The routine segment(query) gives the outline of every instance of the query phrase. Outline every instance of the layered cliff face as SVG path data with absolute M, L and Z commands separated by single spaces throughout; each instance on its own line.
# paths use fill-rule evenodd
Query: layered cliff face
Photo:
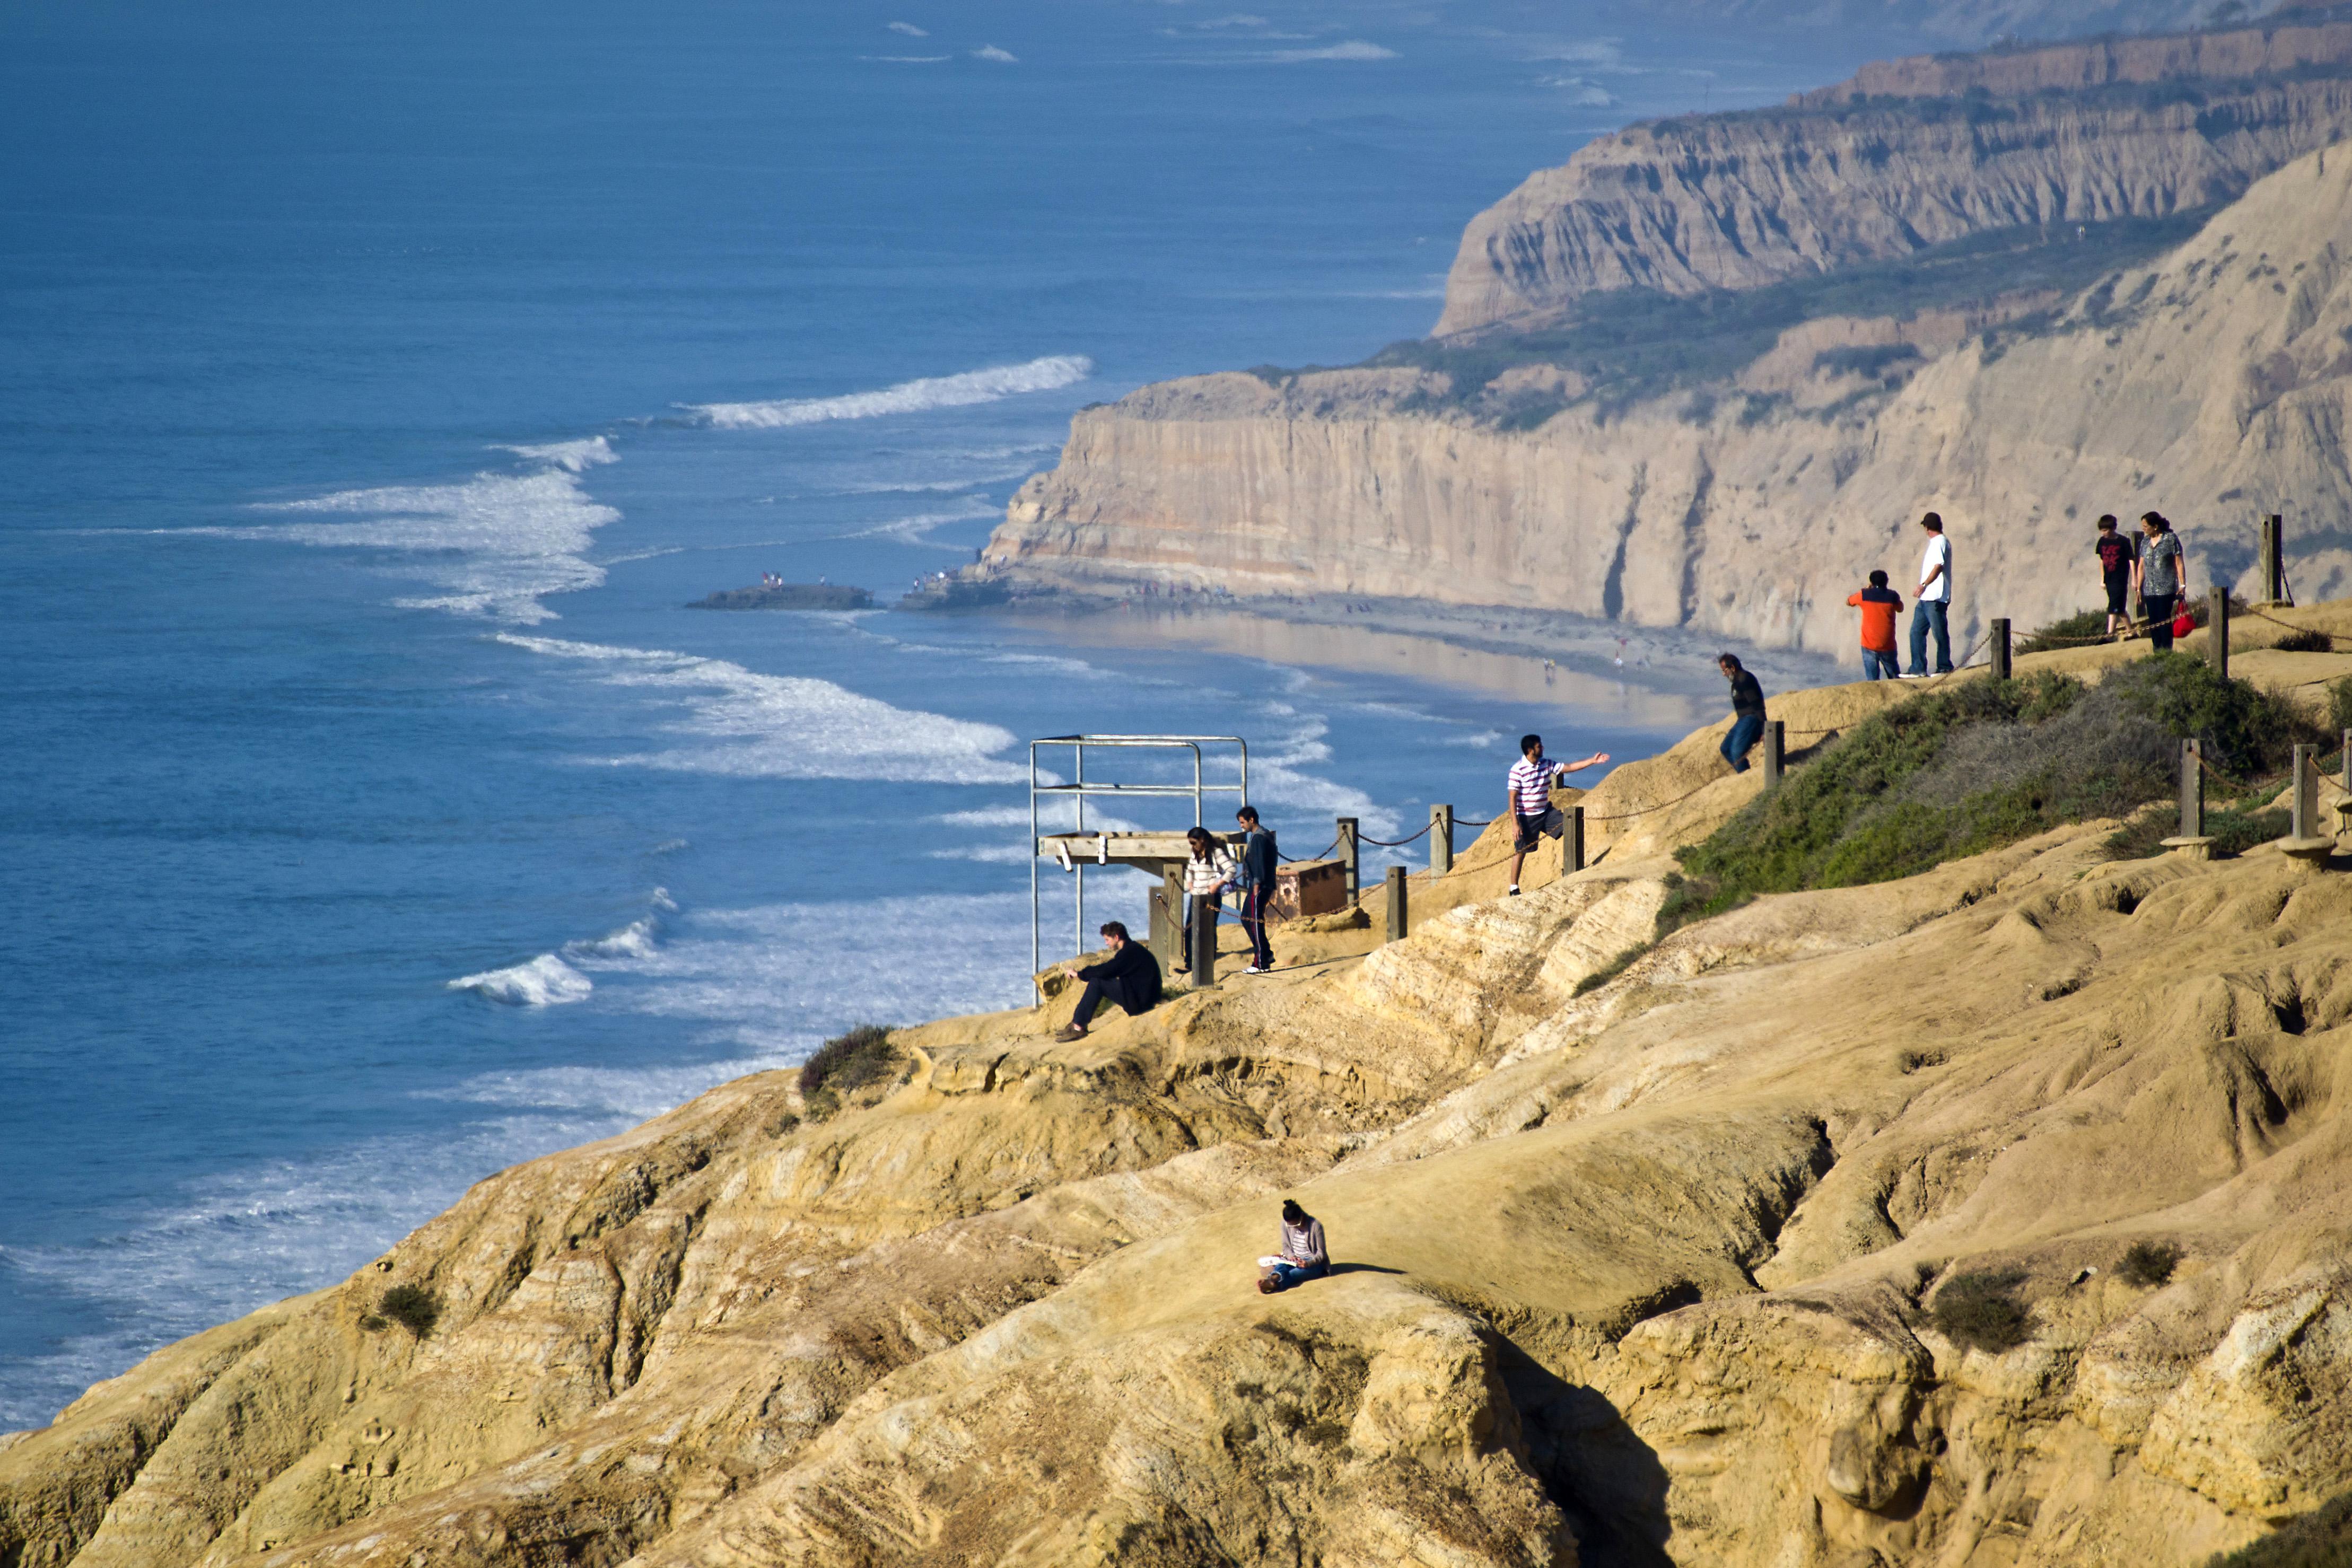
M 1284 974 L 1181 999 L 1066 1047 L 1045 1038 L 1070 1004 L 901 1031 L 907 1071 L 815 1124 L 782 1073 L 732 1083 L 625 1136 L 501 1173 L 343 1285 L 169 1348 L 0 1450 L 0 1561 L 21 1565 L 1032 1563 L 1557 1565 L 1661 1561 L 1726 1568 L 2195 1563 L 2352 1485 L 2352 879 L 2265 853 L 2223 863 L 2105 861 L 2105 823 L 2066 830 L 1897 883 L 1769 899 L 1680 931 L 1601 985 L 1611 960 L 1650 933 L 1675 843 L 1706 834 L 1756 793 L 1757 777 L 1726 774 L 1709 731 L 1611 777 L 1591 800 L 1604 814 L 1673 800 L 1621 832 L 1600 866 L 1499 900 L 1503 837 L 1491 829 L 1446 882 L 1415 881 L 1413 934 L 1370 953 L 1368 933 L 1283 933 Z M 1285 1193 L 1325 1220 L 1339 1271 L 1272 1299 L 1251 1287 Z M 1959 1343 L 1936 1304 L 1968 1275 L 1992 1272 L 2024 1307 L 2023 1339 L 2004 1351 Z M 1776 711 L 1799 728 L 1838 729 L 1905 694 L 1879 685 L 1789 694 Z M 2241 667 L 2282 690 L 2352 667 L 2352 656 L 2244 650 Z M 421 1341 L 370 1316 L 392 1283 L 437 1293 L 444 1320 Z M 2135 1240 L 2178 1252 L 2165 1279 L 2118 1271 Z M 2094 676 L 2120 652 L 2096 648 L 2045 661 Z M 2352 636 L 2352 604 L 2310 619 Z
M 1561 167 L 1539 172 L 1468 225 L 1449 276 L 1439 335 L 1519 329 L 1560 318 L 1592 295 L 1636 288 L 1682 296 L 1759 287 L 2021 225 L 2074 225 L 2199 209 L 2239 196 L 2258 176 L 2352 132 L 2352 19 L 2174 38 L 2099 42 L 1982 57 L 1895 61 L 1790 109 L 1649 122 L 1591 142 Z
M 1871 567 L 1885 567 L 1908 599 L 1923 508 L 1944 513 L 1957 550 L 1956 631 L 1968 642 L 1995 615 L 2029 628 L 2095 601 L 2091 519 L 2158 508 L 2185 527 L 2194 588 L 2251 570 L 2253 518 L 2274 510 L 2289 517 L 2295 587 L 2306 598 L 2352 586 L 2352 543 L 2334 525 L 2352 498 L 2342 436 L 2352 391 L 2352 152 L 2313 153 L 2265 179 L 2175 252 L 1998 330 L 1966 312 L 1801 323 L 1727 384 L 1610 413 L 1587 400 L 1524 432 L 1481 420 L 1439 371 L 1405 368 L 1302 374 L 1280 384 L 1234 373 L 1155 386 L 1076 417 L 1060 467 L 1024 486 L 985 553 L 986 570 L 1058 582 L 1216 584 L 1244 593 L 1331 591 L 1551 608 L 1855 657 L 1849 595 Z

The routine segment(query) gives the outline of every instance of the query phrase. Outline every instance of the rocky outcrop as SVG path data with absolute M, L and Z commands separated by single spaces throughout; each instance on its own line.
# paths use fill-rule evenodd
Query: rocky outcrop
M 1491 826 L 1446 880 L 1415 879 L 1413 933 L 1374 952 L 1360 930 L 1282 935 L 1282 952 L 1321 961 L 1112 1020 L 1073 1046 L 1046 1038 L 1070 1003 L 900 1030 L 901 1071 L 816 1123 L 783 1072 L 730 1083 L 627 1134 L 501 1173 L 342 1285 L 170 1347 L 0 1449 L 0 1562 L 180 1565 L 1130 1563 L 1560 1565 L 1655 1559 L 1720 1568 L 2194 1564 L 2352 1485 L 2342 1403 L 2352 1379 L 2352 878 L 2260 852 L 2237 862 L 2106 861 L 2107 823 L 2064 830 L 1896 883 L 1770 898 L 1683 929 L 1637 957 L 1676 843 L 1706 831 L 1752 794 L 1701 735 L 1610 778 L 1586 802 L 1620 830 L 1599 866 L 1494 900 L 1505 835 Z M 1339 1270 L 1273 1299 L 1251 1287 L 1286 1192 L 1325 1219 Z M 2022 1341 L 1993 1350 L 1954 1340 L 1936 1302 L 1968 1272 L 1997 1272 L 2026 1312 Z M 1786 695 L 1777 711 L 1808 733 L 1846 727 L 1904 694 L 1882 684 Z M 2288 692 L 2352 658 L 2246 647 L 2240 667 Z M 422 1339 L 374 1315 L 391 1283 L 437 1295 L 443 1319 Z M 2134 1240 L 2178 1253 L 2165 1280 L 2117 1270 Z M 2125 652 L 2095 647 L 2041 661 L 2095 677 Z M 2352 636 L 2350 603 L 2304 619 Z
M 2185 527 L 2195 587 L 2252 570 L 2254 517 L 2274 510 L 2289 517 L 2294 585 L 2305 599 L 2352 588 L 2352 542 L 2332 524 L 2352 502 L 2343 435 L 2352 389 L 2351 152 L 2321 152 L 2268 176 L 2169 256 L 2118 274 L 2034 319 L 1987 330 L 1963 314 L 1804 322 L 1727 384 L 1611 413 L 1585 401 L 1528 431 L 1507 430 L 1437 402 L 1443 372 L 1399 369 L 1302 374 L 1282 383 L 1232 373 L 1156 386 L 1076 416 L 1059 468 L 1024 486 L 984 554 L 985 570 L 1013 580 L 1218 586 L 1242 595 L 1331 591 L 1552 609 L 1855 658 L 1849 595 L 1870 567 L 1885 567 L 1908 598 L 1923 508 L 1938 508 L 1952 527 L 1962 647 L 1996 614 L 2029 628 L 2095 602 L 2091 519 L 2159 509 Z
M 1781 110 L 1649 121 L 1589 143 L 1562 166 L 1538 172 L 1467 225 L 1449 277 L 1439 335 L 1516 329 L 1556 320 L 1591 295 L 1635 288 L 1678 296 L 1756 287 L 2019 225 L 2068 225 L 2192 211 L 2236 198 L 2258 177 L 2352 132 L 2352 18 L 2159 39 L 2112 40 L 1990 55 L 1893 61 Z

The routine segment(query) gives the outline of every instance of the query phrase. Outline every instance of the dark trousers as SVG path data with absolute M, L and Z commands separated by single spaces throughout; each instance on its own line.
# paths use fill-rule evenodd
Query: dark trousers
M 1937 656 L 1936 674 L 1952 672 L 1948 601 L 1924 600 L 1916 601 L 1909 632 L 1911 675 L 1923 675 L 1928 673 L 1927 664 L 1927 645 L 1931 631 L 1935 641 Z
M 1148 1011 L 1157 999 L 1139 978 L 1131 977 L 1107 980 L 1090 980 L 1086 983 L 1074 1013 L 1074 1023 L 1081 1028 L 1087 1026 L 1102 1001 L 1108 1000 L 1131 1016 Z
M 1745 772 L 1750 768 L 1746 756 L 1760 737 L 1766 718 L 1760 714 L 1747 714 L 1737 716 L 1733 726 L 1721 746 L 1721 752 L 1735 771 Z
M 2178 594 L 2142 594 L 2142 603 L 2147 619 L 2150 646 L 2153 651 L 2169 651 L 2173 645 L 2172 623 L 2177 613 Z
M 1208 909 L 1212 932 L 1222 907 L 1222 895 L 1219 892 L 1203 895 L 1187 894 L 1185 898 L 1184 915 L 1181 936 L 1181 967 L 1189 974 L 1192 967 L 1192 931 L 1197 910 L 1204 899 Z
M 1266 933 L 1265 905 L 1270 900 L 1272 889 L 1254 886 L 1244 892 L 1240 918 L 1252 946 L 1254 964 L 1262 968 L 1273 968 L 1274 960 Z

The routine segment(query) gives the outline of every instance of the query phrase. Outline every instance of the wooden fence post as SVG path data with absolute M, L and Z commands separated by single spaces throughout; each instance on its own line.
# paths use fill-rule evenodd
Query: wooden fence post
M 2316 775 L 2313 747 L 2298 744 L 2293 750 L 2293 785 L 2291 836 L 2299 840 L 2308 840 L 2316 836 L 2317 817 L 2316 803 Z
M 2224 679 L 2229 678 L 2230 642 L 2230 612 L 2228 589 L 2217 586 L 2209 591 L 2208 646 L 2209 663 L 2216 674 Z
M 2011 622 L 2009 618 L 1995 618 L 1990 622 L 1990 656 L 1992 679 L 2003 681 L 2012 678 Z
M 1433 804 L 1431 809 L 1430 848 L 1430 868 L 1433 875 L 1444 875 L 1451 872 L 1453 864 L 1454 808 L 1449 804 Z
M 1585 809 L 1579 805 L 1568 809 L 1562 841 L 1562 874 L 1572 874 L 1586 868 Z
M 2284 602 L 2285 597 L 2283 516 L 2276 514 L 2266 516 L 2261 527 L 2260 559 L 2259 573 L 2263 601 L 2274 604 Z
M 1195 899 L 1192 917 L 1192 985 L 1195 988 L 1210 988 L 1215 984 L 1215 964 L 1217 936 L 1215 915 L 1207 898 Z
M 1387 940 L 1391 942 L 1402 939 L 1406 934 L 1407 917 L 1407 887 L 1405 868 L 1400 864 L 1388 867 L 1386 881 L 1387 895 Z
M 1769 719 L 1764 726 L 1761 738 L 1764 754 L 1764 788 L 1768 790 L 1777 788 L 1783 777 L 1785 755 L 1784 746 L 1785 731 L 1784 721 Z
M 1339 817 L 1337 822 L 1339 842 L 1336 852 L 1344 863 L 1346 894 L 1351 905 L 1360 900 L 1359 820 L 1352 817 Z
M 2200 742 L 2193 737 L 2181 741 L 2179 792 L 2179 836 L 2183 838 L 2201 837 L 2203 833 L 2204 778 L 2200 757 Z

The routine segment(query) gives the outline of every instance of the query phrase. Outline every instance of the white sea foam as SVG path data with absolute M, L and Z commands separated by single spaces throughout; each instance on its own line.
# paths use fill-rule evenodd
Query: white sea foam
M 593 980 L 551 952 L 511 967 L 466 976 L 447 982 L 448 989 L 473 989 L 488 999 L 511 1005 L 541 1007 L 584 1001 L 593 990 Z
M 654 952 L 656 930 L 654 917 L 646 916 L 632 922 L 601 938 L 573 942 L 566 945 L 565 956 L 576 963 L 592 964 L 597 960 L 643 958 Z
M 356 489 L 261 507 L 259 510 L 352 520 L 308 521 L 219 530 L 233 537 L 287 540 L 314 547 L 373 549 L 406 554 L 398 571 L 428 581 L 443 591 L 395 601 L 404 607 L 431 609 L 530 624 L 554 617 L 540 601 L 546 595 L 592 588 L 604 581 L 604 570 L 584 559 L 595 529 L 619 518 L 619 511 L 592 500 L 579 477 L 589 465 L 614 460 L 606 437 L 551 447 L 513 449 L 547 466 L 524 474 L 482 474 L 458 484 Z
M 966 504 L 954 509 L 919 514 L 829 537 L 843 539 L 876 538 L 889 538 L 909 544 L 928 544 L 962 553 L 965 546 L 942 544 L 929 538 L 929 532 L 949 523 L 996 517 L 1002 508 L 983 499 L 975 497 Z
M 715 427 L 729 429 L 782 428 L 832 421 L 913 413 L 989 402 L 1009 396 L 1054 390 L 1080 382 L 1093 373 L 1093 361 L 1083 356 L 1057 354 L 1014 365 L 999 366 L 942 377 L 919 379 L 880 390 L 833 397 L 690 405 L 688 411 Z
M 613 757 L 609 763 L 743 777 L 873 779 L 965 783 L 1026 782 L 1025 770 L 993 755 L 1015 745 L 1015 737 L 999 727 L 893 706 L 817 678 L 763 674 L 730 662 L 673 652 L 617 647 L 514 633 L 500 633 L 498 640 L 535 653 L 587 664 L 605 684 L 677 696 L 687 716 L 661 727 L 692 739 L 672 749 Z
M 508 444 L 494 448 L 513 453 L 527 459 L 544 462 L 574 474 L 583 473 L 589 467 L 614 463 L 620 460 L 608 436 L 599 436 L 541 444 Z

